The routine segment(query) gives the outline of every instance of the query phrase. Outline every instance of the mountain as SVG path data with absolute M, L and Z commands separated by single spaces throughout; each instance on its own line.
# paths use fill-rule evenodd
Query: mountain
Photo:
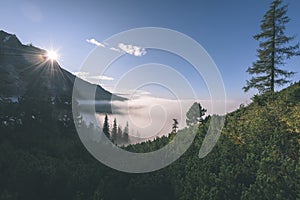
M 59 96 L 72 97 L 73 87 L 76 76 L 61 67 L 57 61 L 52 61 L 47 59 L 45 50 L 38 48 L 30 44 L 26 45 L 22 44 L 16 35 L 8 33 L 4 31 L 0 31 L 0 95 L 8 97 L 18 97 L 28 93 L 31 96 L 47 96 L 51 95 L 52 97 Z M 81 79 L 77 79 L 87 88 L 94 90 L 96 86 L 95 100 L 106 100 L 108 101 L 112 99 L 117 100 L 126 100 L 123 97 L 116 96 L 102 88 L 101 86 L 92 84 Z M 82 98 L 84 100 L 84 93 L 80 92 Z
M 300 193 L 300 81 L 272 96 L 265 95 L 255 96 L 252 103 L 246 106 L 241 105 L 239 109 L 226 115 L 225 125 L 218 141 L 211 152 L 201 160 L 198 156 L 199 151 L 210 124 L 209 119 L 197 127 L 190 127 L 179 131 L 183 134 L 190 134 L 197 128 L 197 133 L 193 143 L 190 147 L 178 160 L 167 167 L 154 172 L 141 174 L 131 174 L 117 171 L 102 164 L 89 154 L 82 143 L 75 129 L 71 113 L 62 120 L 52 117 L 51 110 L 53 106 L 40 101 L 41 105 L 37 104 L 33 105 L 31 101 L 20 103 L 7 102 L 0 99 L 0 199 L 41 199 L 45 200 L 60 199 L 88 199 L 129 200 L 136 199 L 151 200 L 155 199 L 162 200 L 237 199 L 299 199 Z M 127 151 L 138 152 L 152 152 L 172 142 L 175 134 L 138 144 L 125 147 Z M 36 108 L 34 112 L 36 117 L 32 117 L 32 108 Z

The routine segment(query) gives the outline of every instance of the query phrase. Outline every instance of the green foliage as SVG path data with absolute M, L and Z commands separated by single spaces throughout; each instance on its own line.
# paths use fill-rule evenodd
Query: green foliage
M 203 121 L 203 118 L 202 118 L 205 114 L 207 110 L 203 108 L 202 107 L 200 103 L 195 102 L 188 111 L 186 115 L 187 119 L 186 120 L 186 124 L 189 126 L 193 126 L 193 125 Z
M 276 85 L 281 86 L 289 82 L 288 78 L 292 76 L 295 72 L 290 72 L 282 69 L 279 67 L 284 65 L 286 60 L 291 58 L 291 57 L 300 55 L 299 47 L 299 43 L 293 46 L 292 45 L 288 46 L 288 45 L 294 38 L 285 35 L 284 30 L 286 25 L 290 20 L 286 14 L 287 12 L 287 5 L 282 6 L 282 0 L 274 0 L 271 4 L 269 9 L 264 16 L 263 20 L 261 22 L 261 33 L 254 36 L 254 39 L 260 41 L 259 45 L 259 49 L 257 51 L 258 60 L 253 63 L 252 67 L 249 67 L 247 71 L 250 75 L 255 75 L 248 81 L 246 85 L 243 89 L 247 92 L 250 88 L 256 88 L 260 93 L 264 93 L 269 92 L 273 93 Z
M 176 133 L 190 134 L 191 130 L 198 130 L 193 144 L 178 160 L 168 167 L 155 172 L 143 174 L 129 174 L 113 170 L 101 164 L 90 155 L 82 144 L 76 132 L 73 122 L 71 110 L 67 105 L 53 104 L 45 98 L 45 100 L 21 98 L 19 103 L 14 103 L 7 99 L 0 99 L 0 114 L 1 119 L 0 130 L 0 199 L 106 199 L 113 200 L 122 199 L 126 200 L 137 199 L 178 199 L 182 200 L 199 199 L 296 199 L 300 197 L 300 114 L 300 83 L 296 83 L 288 88 L 274 94 L 271 99 L 263 95 L 255 97 L 263 99 L 263 103 L 256 101 L 227 115 L 224 128 L 221 136 L 213 150 L 204 159 L 199 159 L 198 153 L 210 124 L 211 117 L 207 117 L 199 125 L 180 130 Z M 127 151 L 138 152 L 150 152 L 161 148 L 171 142 L 176 134 L 172 134 L 154 140 L 124 147 Z M 128 132 L 128 123 L 124 129 L 124 134 Z M 120 126 L 118 133 L 122 132 Z

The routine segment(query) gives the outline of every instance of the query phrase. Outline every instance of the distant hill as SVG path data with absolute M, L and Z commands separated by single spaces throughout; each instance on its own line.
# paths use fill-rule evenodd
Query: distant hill
M 44 95 L 72 97 L 73 86 L 76 76 L 61 67 L 58 62 L 49 60 L 45 57 L 46 51 L 42 49 L 35 47 L 32 45 L 23 45 L 17 37 L 16 35 L 8 33 L 4 31 L 0 31 L 0 95 L 8 97 L 18 97 L 27 93 L 33 96 L 42 96 Z M 95 100 L 111 100 L 113 95 L 98 85 L 94 85 L 81 79 L 78 79 L 88 88 L 96 87 Z M 124 100 L 126 99 L 115 95 L 113 100 Z

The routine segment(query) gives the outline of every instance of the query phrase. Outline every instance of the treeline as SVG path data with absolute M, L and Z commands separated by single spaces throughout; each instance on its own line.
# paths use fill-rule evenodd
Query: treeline
M 107 114 L 105 114 L 105 116 L 103 124 L 103 128 L 102 130 L 106 137 L 110 139 L 114 144 L 122 144 L 124 145 L 129 144 L 130 141 L 129 136 L 129 126 L 127 121 L 123 131 L 121 126 L 117 124 L 117 121 L 115 117 L 113 123 L 111 130 L 110 128 L 109 121 Z
M 125 128 L 124 127 L 123 131 L 121 126 L 117 124 L 117 121 L 115 117 L 113 121 L 112 128 L 109 123 L 109 119 L 107 114 L 105 114 L 102 130 L 106 137 L 111 140 L 111 142 L 117 145 L 126 145 L 130 144 L 129 126 L 127 121 Z M 195 102 L 190 108 L 186 114 L 186 122 L 187 126 L 192 126 L 196 124 L 203 123 L 204 119 L 203 117 L 207 111 L 206 109 L 202 107 L 200 103 Z M 173 122 L 171 128 L 171 132 L 165 134 L 176 134 L 178 130 L 178 126 L 179 124 L 178 120 L 174 117 Z M 90 125 L 93 126 L 95 125 Z M 152 141 L 147 141 L 150 142 Z

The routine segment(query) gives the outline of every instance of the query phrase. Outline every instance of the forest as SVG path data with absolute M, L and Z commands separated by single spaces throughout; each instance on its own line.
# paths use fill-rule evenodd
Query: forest
M 165 168 L 150 173 L 132 174 L 118 171 L 110 168 L 98 161 L 90 154 L 82 143 L 77 133 L 74 123 L 80 123 L 87 128 L 95 128 L 82 122 L 80 115 L 75 119 L 72 110 L 72 97 L 67 95 L 58 95 L 54 97 L 49 94 L 41 95 L 28 92 L 14 100 L 0 92 L 0 200 L 35 199 L 51 200 L 56 199 L 89 200 L 150 200 L 233 199 L 300 199 L 300 81 L 291 83 L 290 79 L 294 73 L 283 69 L 284 64 L 288 59 L 300 55 L 299 44 L 291 45 L 293 38 L 285 35 L 285 25 L 290 20 L 287 16 L 287 6 L 283 5 L 281 0 L 275 0 L 271 4 L 261 23 L 261 32 L 253 37 L 259 42 L 257 59 L 247 71 L 251 76 L 243 89 L 247 91 L 253 89 L 259 92 L 254 95 L 248 105 L 241 104 L 235 111 L 226 114 L 226 120 L 219 139 L 211 152 L 205 158 L 199 158 L 198 154 L 209 127 L 211 116 L 205 115 L 206 109 L 201 107 L 200 102 L 195 102 L 187 113 L 187 127 L 181 130 L 177 128 L 178 121 L 174 119 L 172 132 L 166 136 L 137 144 L 125 145 L 121 147 L 130 152 L 151 152 L 161 148 L 171 142 L 177 133 L 188 134 L 196 130 L 196 136 L 191 146 L 179 159 Z M 126 143 L 131 140 L 128 125 L 123 128 L 118 127 L 116 119 L 107 120 L 107 115 L 103 127 L 103 131 L 115 144 L 118 139 Z
M 197 128 L 197 134 L 194 142 L 182 157 L 166 168 L 154 172 L 143 174 L 130 174 L 114 170 L 102 164 L 90 155 L 81 142 L 74 127 L 70 106 L 58 101 L 53 105 L 51 101 L 32 99 L 25 97 L 16 103 L 1 98 L 1 105 L 0 166 L 1 170 L 0 187 L 1 199 L 167 199 L 296 199 L 300 197 L 300 162 L 299 158 L 300 148 L 300 81 L 271 96 L 267 95 L 260 95 L 253 98 L 253 102 L 247 106 L 241 105 L 239 109 L 227 115 L 224 128 L 221 136 L 213 150 L 204 159 L 199 159 L 198 153 L 209 124 L 209 116 L 202 123 L 192 128 Z M 127 151 L 138 152 L 148 152 L 161 148 L 172 140 L 174 134 L 151 141 L 125 147 Z M 189 134 L 190 129 L 184 129 L 184 133 Z

